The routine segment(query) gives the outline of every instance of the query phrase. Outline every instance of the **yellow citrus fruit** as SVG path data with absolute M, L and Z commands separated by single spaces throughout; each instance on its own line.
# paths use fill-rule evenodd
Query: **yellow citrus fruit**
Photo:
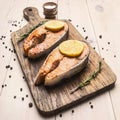
M 60 31 L 64 26 L 64 22 L 57 20 L 51 20 L 45 23 L 45 28 L 51 31 L 56 32 Z
M 84 44 L 80 41 L 76 40 L 68 40 L 63 42 L 59 45 L 59 49 L 61 53 L 67 56 L 71 57 L 75 57 L 79 56 L 82 52 L 84 48 Z

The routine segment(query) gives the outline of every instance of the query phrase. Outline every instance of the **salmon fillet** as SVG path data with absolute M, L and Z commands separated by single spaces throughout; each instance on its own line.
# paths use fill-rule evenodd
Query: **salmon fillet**
M 35 58 L 39 57 L 45 53 L 49 51 L 55 47 L 56 47 L 56 45 L 67 38 L 68 26 L 66 22 L 64 25 L 64 28 L 57 32 L 53 32 L 49 30 L 46 29 L 44 25 L 41 26 L 34 30 L 25 40 L 23 44 L 23 47 L 25 55 L 29 57 L 30 58 Z
M 36 80 L 35 84 L 39 84 L 44 81 L 45 76 L 50 72 L 56 68 L 59 63 L 59 61 L 63 59 L 63 55 L 59 52 L 58 48 L 56 49 L 52 52 L 53 53 L 48 56 L 50 57 L 47 57 L 47 58 L 39 71 L 35 79 Z
M 60 81 L 58 80 L 60 79 L 55 79 L 59 77 L 57 76 L 60 76 L 71 69 L 71 68 L 77 64 L 79 60 L 75 58 L 72 58 L 64 57 L 63 60 L 61 60 L 59 64 L 56 69 L 55 69 L 46 75 L 45 80 L 45 85 L 50 84 L 48 85 L 52 85 Z
M 81 71 L 84 66 L 86 65 L 88 58 L 87 60 L 90 51 L 89 48 L 89 46 L 85 43 L 83 41 L 84 47 L 84 49 L 80 56 L 76 57 L 73 58 L 64 56 L 59 50 L 58 47 L 51 52 L 40 69 L 35 79 L 35 85 L 39 85 L 42 82 L 44 82 L 45 85 L 49 86 L 53 85 L 57 83 L 64 78 L 70 77 L 72 75 L 76 74 L 76 73 Z

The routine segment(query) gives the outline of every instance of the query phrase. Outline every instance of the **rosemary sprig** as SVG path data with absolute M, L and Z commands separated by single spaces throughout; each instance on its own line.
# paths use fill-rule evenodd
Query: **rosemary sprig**
M 80 82 L 80 84 L 78 86 L 71 90 L 70 94 L 72 94 L 79 89 L 91 83 L 90 82 L 90 81 L 95 78 L 98 74 L 99 72 L 100 74 L 102 63 L 100 60 L 98 68 L 95 70 L 97 71 L 95 71 L 87 78 L 82 82 Z
M 20 41 L 24 39 L 34 30 L 38 27 L 42 25 L 46 22 L 48 21 L 43 21 L 41 22 L 32 28 L 26 33 L 21 36 Z

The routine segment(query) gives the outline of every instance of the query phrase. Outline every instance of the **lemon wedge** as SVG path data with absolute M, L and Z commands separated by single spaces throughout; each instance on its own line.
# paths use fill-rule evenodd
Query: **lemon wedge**
M 63 42 L 59 45 L 59 49 L 61 53 L 69 57 L 76 57 L 80 55 L 84 49 L 84 45 L 81 41 L 75 40 L 68 40 Z
M 64 22 L 57 20 L 51 20 L 45 23 L 45 28 L 53 32 L 57 32 L 61 30 L 64 26 Z

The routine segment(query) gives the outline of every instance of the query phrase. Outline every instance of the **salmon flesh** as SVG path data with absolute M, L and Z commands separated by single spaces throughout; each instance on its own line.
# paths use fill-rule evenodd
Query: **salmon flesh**
M 38 74 L 36 76 L 35 81 L 35 85 L 40 85 L 42 83 L 47 86 L 51 86 L 56 84 L 60 82 L 63 78 L 67 78 L 72 76 L 77 73 L 81 71 L 86 65 L 87 64 L 90 51 L 88 44 L 85 42 L 83 42 L 84 48 L 83 52 L 79 55 L 81 56 L 75 57 L 68 57 L 64 55 L 60 52 L 58 47 L 55 48 L 48 56 L 39 70 Z
M 26 56 L 30 57 L 28 58 L 34 58 L 32 59 L 36 58 L 40 57 L 40 56 L 49 52 L 54 48 L 61 42 L 66 39 L 67 39 L 68 33 L 68 26 L 66 22 L 64 22 L 65 24 L 64 23 L 64 28 L 57 32 L 53 32 L 49 30 L 46 29 L 44 25 L 41 26 L 37 28 L 29 34 L 29 36 L 24 40 L 23 47 L 25 55 Z

